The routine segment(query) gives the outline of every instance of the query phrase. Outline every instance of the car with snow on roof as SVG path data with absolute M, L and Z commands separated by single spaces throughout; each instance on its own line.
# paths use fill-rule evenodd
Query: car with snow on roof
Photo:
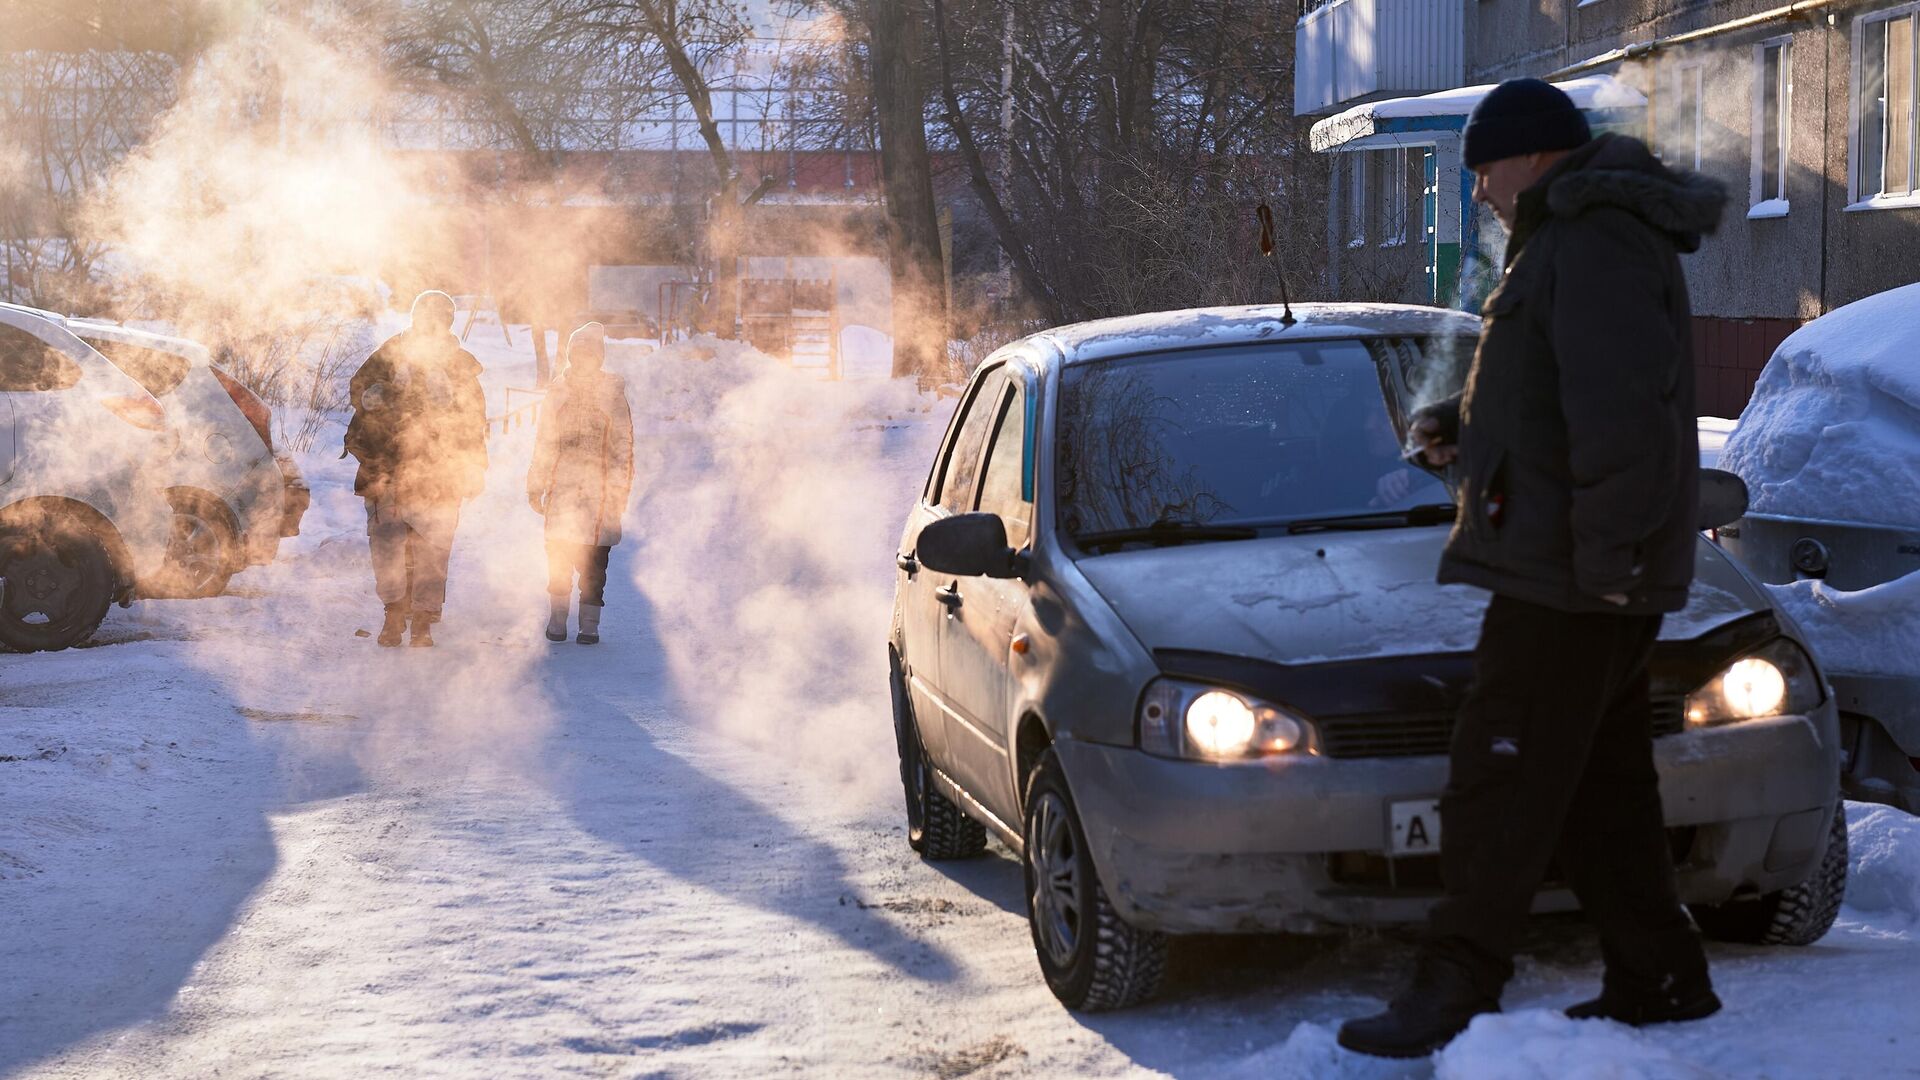
M 1810 322 L 1780 344 L 1759 377 L 1749 403 L 1727 440 L 1719 464 L 1744 478 L 1754 496 L 1748 514 L 1717 531 L 1718 541 L 1768 584 L 1804 627 L 1838 700 L 1844 791 L 1852 799 L 1884 803 L 1920 814 L 1920 285 L 1909 285 L 1848 304 Z
M 1458 390 L 1479 329 L 1474 316 L 1429 308 L 1327 304 L 1160 313 L 1048 330 L 997 350 L 971 377 L 902 533 L 888 649 L 909 844 L 927 860 L 975 856 L 996 835 L 1023 861 L 1031 936 L 1046 983 L 1069 1008 L 1128 1006 L 1156 992 L 1173 934 L 1283 931 L 1419 921 L 1438 896 L 1438 811 L 1454 717 L 1466 690 L 1486 594 L 1434 581 L 1455 508 L 1448 477 L 1410 465 L 1401 454 L 1412 407 Z M 1750 942 L 1809 943 L 1831 925 L 1846 881 L 1834 703 L 1794 624 L 1741 566 L 1702 537 L 1690 606 L 1665 621 L 1653 668 L 1655 751 L 1680 891 L 1707 933 Z M 1737 479 L 1703 476 L 1703 527 L 1732 520 L 1745 505 Z M 1551 873 L 1535 909 L 1570 909 L 1572 893 Z
M 172 451 L 163 408 L 142 386 L 56 322 L 27 310 L 0 305 L 0 646 L 23 652 L 63 649 L 84 642 L 94 633 L 113 603 L 129 604 L 139 585 L 165 565 L 172 515 L 150 469 Z

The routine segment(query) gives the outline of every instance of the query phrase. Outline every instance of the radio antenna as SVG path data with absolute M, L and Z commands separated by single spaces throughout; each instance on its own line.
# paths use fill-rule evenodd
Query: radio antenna
M 1273 214 L 1269 205 L 1263 201 L 1257 208 L 1256 213 L 1260 223 L 1260 250 L 1263 257 L 1273 269 L 1278 282 L 1283 308 L 1282 326 L 1289 327 L 1298 322 L 1291 309 L 1284 272 L 1276 255 L 1275 235 Z

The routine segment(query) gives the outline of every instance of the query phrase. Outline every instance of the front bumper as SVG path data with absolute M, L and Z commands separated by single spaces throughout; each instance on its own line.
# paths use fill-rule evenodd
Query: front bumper
M 1439 797 L 1447 779 L 1447 760 L 1439 756 L 1363 759 L 1295 758 L 1228 766 L 1163 759 L 1129 748 L 1062 740 L 1056 744 L 1104 887 L 1125 918 L 1137 925 L 1171 932 L 1308 931 L 1331 925 L 1419 922 L 1439 895 L 1430 856 L 1389 860 L 1389 803 Z M 1679 849 L 1676 862 L 1682 898 L 1690 903 L 1719 903 L 1734 896 L 1775 891 L 1803 881 L 1823 854 L 1827 828 L 1838 794 L 1837 724 L 1831 702 L 1809 716 L 1785 717 L 1669 736 L 1655 742 L 1667 823 Z M 1548 886 L 1536 897 L 1535 910 L 1566 910 L 1577 906 L 1567 890 Z M 1373 880 L 1363 868 L 1383 865 L 1395 880 Z

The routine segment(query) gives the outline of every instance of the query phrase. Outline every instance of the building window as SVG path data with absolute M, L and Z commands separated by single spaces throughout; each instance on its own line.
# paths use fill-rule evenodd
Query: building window
M 1403 147 L 1397 147 L 1381 153 L 1382 174 L 1381 189 L 1380 241 L 1381 246 L 1397 246 L 1405 243 L 1408 223 L 1408 151 Z
M 1675 72 L 1673 106 L 1669 120 L 1668 148 L 1665 157 L 1670 165 L 1696 170 L 1701 167 L 1704 138 L 1704 64 L 1693 63 L 1679 66 Z
M 1772 216 L 1786 213 L 1788 208 L 1787 175 L 1790 163 L 1790 136 L 1792 105 L 1791 40 L 1782 39 L 1760 44 L 1756 52 L 1752 168 L 1752 216 Z
M 1344 155 L 1348 163 L 1345 195 L 1346 229 L 1349 247 L 1364 246 L 1366 237 L 1366 213 L 1368 201 L 1366 167 L 1367 152 L 1354 152 Z
M 1857 101 L 1856 166 L 1853 197 L 1856 201 L 1880 198 L 1906 198 L 1915 194 L 1915 163 L 1916 71 L 1915 16 L 1910 9 L 1902 14 L 1860 22 L 1857 33 Z

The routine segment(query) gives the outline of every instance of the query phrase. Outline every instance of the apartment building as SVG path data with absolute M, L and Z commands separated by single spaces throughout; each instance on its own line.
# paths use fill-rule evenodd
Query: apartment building
M 1340 197 L 1328 214 L 1343 261 L 1340 288 L 1351 295 L 1375 281 L 1402 287 L 1381 299 L 1420 299 L 1471 306 L 1481 294 L 1503 238 L 1462 200 L 1456 234 L 1446 211 L 1472 182 L 1457 167 L 1458 124 L 1485 87 L 1510 77 L 1537 76 L 1566 85 L 1598 126 L 1646 138 L 1667 162 L 1722 179 L 1734 195 L 1720 231 L 1689 261 L 1702 413 L 1737 416 L 1773 347 L 1805 320 L 1878 291 L 1920 280 L 1920 2 L 1839 0 L 1437 0 L 1425 7 L 1458 16 L 1463 45 L 1460 90 L 1411 96 L 1403 78 L 1376 90 L 1358 78 L 1336 89 L 1356 92 L 1321 104 L 1311 95 L 1299 103 L 1332 114 L 1314 126 L 1315 149 L 1353 155 L 1335 165 Z M 1395 0 L 1309 0 L 1296 42 L 1313 42 L 1309 27 L 1352 5 L 1347 40 L 1331 51 L 1350 65 L 1382 72 L 1409 48 L 1449 57 L 1451 47 L 1417 34 L 1391 42 Z M 1417 190 L 1428 203 L 1412 226 L 1424 245 L 1397 241 L 1398 206 Z M 1393 176 L 1393 151 L 1422 154 L 1421 174 Z

